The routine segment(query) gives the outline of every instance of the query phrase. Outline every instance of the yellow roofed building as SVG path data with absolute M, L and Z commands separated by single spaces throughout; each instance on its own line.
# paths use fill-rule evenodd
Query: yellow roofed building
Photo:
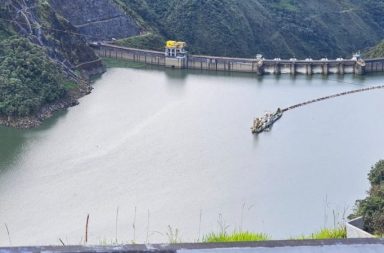
M 178 68 L 184 68 L 186 67 L 188 63 L 187 52 L 186 50 L 187 44 L 186 42 L 179 41 L 167 40 L 165 46 L 165 56 L 166 56 L 165 60 L 165 64 L 167 67 Z
M 167 42 L 166 40 L 165 51 L 165 55 L 168 57 L 178 57 L 178 58 L 182 57 L 186 57 L 187 51 L 186 52 L 187 42 L 169 40 Z

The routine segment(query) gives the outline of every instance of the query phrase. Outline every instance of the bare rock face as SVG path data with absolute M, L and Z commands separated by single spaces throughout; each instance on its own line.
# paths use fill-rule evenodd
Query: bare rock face
M 51 0 L 52 7 L 61 15 L 65 18 L 81 32 L 88 41 L 112 40 L 114 38 L 118 39 L 120 38 L 124 38 L 140 34 L 140 30 L 136 22 L 121 9 L 111 0 Z
M 31 42 L 44 48 L 48 56 L 69 76 L 74 76 L 76 68 L 86 74 L 86 76 L 91 76 L 94 74 L 100 74 L 104 72 L 104 68 L 101 62 L 89 46 L 83 36 L 78 36 L 79 31 L 69 22 L 61 17 L 57 13 L 48 2 L 40 0 L 0 0 L 0 9 L 2 18 L 13 20 L 13 30 L 22 36 L 28 38 Z M 77 68 L 78 65 L 84 66 L 84 68 Z M 78 1 L 71 0 L 70 3 L 74 3 Z

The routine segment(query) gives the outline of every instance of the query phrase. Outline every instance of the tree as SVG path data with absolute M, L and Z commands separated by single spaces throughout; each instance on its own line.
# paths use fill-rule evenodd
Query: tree
M 368 191 L 368 195 L 365 199 L 356 201 L 356 206 L 354 214 L 350 216 L 351 218 L 355 217 L 362 216 L 364 221 L 364 229 L 369 232 L 380 235 L 384 235 L 384 160 L 379 160 L 371 169 L 368 175 L 368 178 L 371 184 L 370 190 Z
M 0 42 L 0 115 L 13 116 L 27 116 L 34 113 L 46 104 L 54 101 L 64 96 L 65 92 L 63 85 L 64 81 L 61 72 L 57 66 L 51 62 L 49 58 L 44 53 L 43 49 L 29 42 L 27 39 L 14 36 Z

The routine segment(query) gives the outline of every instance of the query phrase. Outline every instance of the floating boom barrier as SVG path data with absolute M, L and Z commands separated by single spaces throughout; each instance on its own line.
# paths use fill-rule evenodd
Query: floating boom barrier
M 371 90 L 380 89 L 384 89 L 384 85 L 377 85 L 379 86 L 374 86 L 363 88 L 353 90 L 339 93 L 323 97 L 311 100 L 301 103 L 295 105 L 282 109 L 283 113 L 284 112 L 300 107 L 317 102 L 323 101 L 325 100 L 334 98 L 351 94 L 356 93 L 363 92 Z
M 258 118 L 255 119 L 251 128 L 253 134 L 257 134 L 262 132 L 265 131 L 269 131 L 275 122 L 279 119 L 280 119 L 283 113 L 303 106 L 322 101 L 338 97 L 352 94 L 362 92 L 379 89 L 384 89 L 384 85 L 379 85 L 375 86 L 372 86 L 364 88 L 357 89 L 343 92 L 306 101 L 301 103 L 290 106 L 286 108 L 282 109 L 279 108 L 275 114 L 266 114 L 265 116 Z M 276 115 L 279 117 L 271 117 L 271 115 Z

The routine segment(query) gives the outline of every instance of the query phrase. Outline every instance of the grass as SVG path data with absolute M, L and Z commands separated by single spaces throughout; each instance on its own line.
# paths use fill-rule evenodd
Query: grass
M 106 67 L 109 68 L 114 68 L 118 67 L 125 68 L 123 67 L 132 68 L 142 68 L 146 66 L 144 63 L 140 63 L 126 60 L 127 59 L 117 59 L 105 57 L 103 57 L 102 60 Z
M 179 234 L 179 230 L 177 229 L 178 228 L 174 229 L 170 226 L 168 226 L 168 233 L 167 231 L 166 235 L 168 238 L 169 243 L 173 244 L 180 243 L 181 243 L 181 239 Z
M 158 35 L 150 33 L 149 33 L 142 35 L 134 36 L 116 41 L 115 44 L 122 46 L 137 48 L 154 50 L 158 50 L 162 51 L 164 47 L 165 42 L 164 38 Z
M 299 11 L 298 10 L 297 5 L 296 7 L 292 0 L 281 0 L 273 5 L 275 6 L 275 7 L 279 9 L 288 11 L 293 12 Z
M 247 231 L 235 231 L 231 233 L 224 232 L 214 233 L 213 232 L 209 234 L 204 236 L 201 242 L 206 243 L 216 243 L 239 242 L 248 242 L 263 241 L 267 241 L 272 239 L 269 235 L 262 233 L 255 233 Z M 337 239 L 346 239 L 346 230 L 345 226 L 341 226 L 336 228 L 330 229 L 326 228 L 319 231 L 308 236 L 303 236 L 295 238 L 291 238 L 291 240 L 314 240 Z M 178 229 L 174 229 L 169 226 L 166 234 L 170 243 L 173 244 L 182 242 L 181 238 L 180 238 Z M 123 243 L 116 240 L 109 240 L 104 239 L 98 243 L 104 245 L 115 245 Z
M 75 82 L 67 81 L 69 82 L 65 82 L 64 85 L 65 90 L 71 90 L 77 88 L 78 86 Z
M 303 236 L 295 239 L 301 240 L 308 239 L 320 240 L 327 239 L 345 239 L 347 235 L 346 232 L 346 228 L 345 226 L 341 226 L 332 229 L 326 228 L 322 229 L 319 231 L 308 236 Z
M 265 241 L 270 239 L 270 238 L 267 234 L 259 233 L 254 233 L 246 231 L 243 231 L 239 232 L 235 231 L 229 234 L 225 232 L 217 233 L 211 233 L 205 236 L 204 236 L 202 241 L 206 243 L 225 242 L 239 242 L 260 241 Z

